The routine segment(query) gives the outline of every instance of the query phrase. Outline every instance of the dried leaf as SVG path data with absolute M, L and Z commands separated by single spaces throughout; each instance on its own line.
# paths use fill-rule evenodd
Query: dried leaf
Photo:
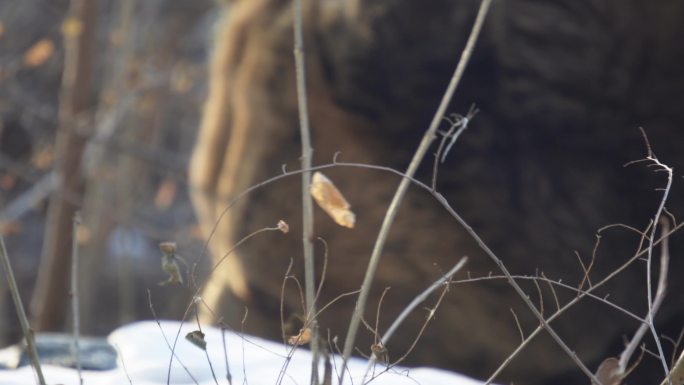
M 37 67 L 43 65 L 53 54 L 55 50 L 54 44 L 51 40 L 47 39 L 42 39 L 34 44 L 29 50 L 25 52 L 23 59 L 24 65 L 28 67 Z
M 204 340 L 205 334 L 198 330 L 196 330 L 187 334 L 185 337 L 189 342 L 203 350 L 206 350 L 207 343 L 205 339 Z
M 311 340 L 311 329 L 309 328 L 303 328 L 305 329 L 301 329 L 298 335 L 290 337 L 288 340 L 288 344 L 293 345 L 297 345 L 299 346 L 304 345 L 310 342 Z
M 355 224 L 355 215 L 350 209 L 350 205 L 341 193 L 335 186 L 326 176 L 319 172 L 315 172 L 312 178 L 312 182 L 310 186 L 310 194 L 321 208 L 339 225 L 349 228 L 353 228 Z

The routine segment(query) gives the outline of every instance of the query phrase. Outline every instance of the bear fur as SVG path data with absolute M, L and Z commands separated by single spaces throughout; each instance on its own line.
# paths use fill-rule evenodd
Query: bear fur
M 584 279 L 583 267 L 596 255 L 589 277 L 595 284 L 635 254 L 641 235 L 622 226 L 602 230 L 597 250 L 598 229 L 618 222 L 645 231 L 659 204 L 666 178 L 645 163 L 625 164 L 646 157 L 647 149 L 638 127 L 643 127 L 656 156 L 674 169 L 674 180 L 667 206 L 675 217 L 682 215 L 684 93 L 683 2 L 672 0 L 495 0 L 462 82 L 448 111 L 463 114 L 473 102 L 480 110 L 438 169 L 436 187 L 515 275 L 541 275 L 577 288 Z M 288 177 L 253 191 L 222 215 L 230 201 L 252 185 L 299 166 L 300 148 L 293 54 L 293 12 L 290 0 L 243 0 L 230 2 L 216 32 L 207 101 L 190 168 L 193 201 L 205 237 L 213 233 L 209 247 L 216 263 L 244 236 L 284 219 L 290 226 L 291 233 L 266 232 L 238 246 L 212 274 L 201 296 L 231 326 L 276 339 L 281 338 L 280 309 L 282 282 L 292 259 L 294 275 L 303 281 L 301 226 L 301 177 Z M 337 152 L 339 161 L 378 165 L 404 171 L 456 67 L 479 5 L 477 0 L 304 1 L 306 75 L 315 164 L 330 163 Z M 376 277 L 365 317 L 372 328 L 378 312 L 380 335 L 409 302 L 466 254 L 470 259 L 459 279 L 501 275 L 499 269 L 428 192 L 414 187 L 407 194 L 390 233 Z M 483 379 L 489 375 L 539 323 L 503 278 L 453 284 L 406 363 L 451 368 Z M 391 173 L 361 168 L 336 167 L 323 171 L 345 195 L 357 217 L 356 229 L 341 228 L 317 208 L 315 222 L 316 249 L 317 275 L 327 257 L 327 269 L 319 307 L 359 288 L 382 218 L 400 179 Z M 640 323 L 599 300 L 585 298 L 551 325 L 592 371 L 605 358 L 619 354 Z M 531 384 L 589 382 L 546 333 L 539 335 L 495 381 Z M 646 315 L 645 263 L 639 260 L 594 293 L 642 317 Z M 682 327 L 684 299 L 678 277 L 684 265 L 675 251 L 683 244 L 677 232 L 670 238 L 669 294 L 656 318 L 658 330 L 675 339 Z M 355 302 L 354 295 L 338 299 L 317 317 L 323 336 L 344 336 Z M 539 308 L 542 295 L 545 317 L 577 294 L 557 286 L 555 296 L 546 284 L 520 279 L 520 283 Z M 427 313 L 418 309 L 387 346 L 391 362 L 410 349 Z M 663 379 L 659 361 L 646 357 L 632 378 Z M 302 312 L 300 295 L 290 282 L 283 299 L 286 315 Z M 429 184 L 438 138 L 415 178 Z M 364 327 L 356 343 L 367 354 L 375 336 Z M 657 271 L 660 251 L 656 246 L 652 270 Z M 385 287 L 391 287 L 380 305 L 379 298 Z M 652 337 L 645 342 L 653 350 Z

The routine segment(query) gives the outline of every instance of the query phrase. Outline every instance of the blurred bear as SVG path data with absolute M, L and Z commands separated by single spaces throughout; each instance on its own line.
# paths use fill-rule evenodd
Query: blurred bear
M 674 168 L 675 177 L 667 206 L 675 216 L 682 216 L 684 61 L 684 2 L 671 0 L 512 0 L 495 1 L 449 112 L 464 114 L 473 102 L 480 111 L 438 169 L 437 188 L 515 275 L 542 275 L 577 288 L 585 277 L 580 258 L 587 267 L 595 254 L 589 277 L 593 285 L 635 255 L 641 235 L 622 226 L 603 230 L 595 252 L 599 228 L 616 222 L 644 231 L 657 210 L 667 178 L 644 163 L 625 165 L 648 155 L 639 127 L 644 128 L 657 158 Z M 303 283 L 301 224 L 301 178 L 285 178 L 249 193 L 216 224 L 229 201 L 252 185 L 299 166 L 300 148 L 293 55 L 293 12 L 290 0 L 243 0 L 230 2 L 216 33 L 208 96 L 190 170 L 194 202 L 205 237 L 217 226 L 209 247 L 216 262 L 247 234 L 285 219 L 291 227 L 291 234 L 265 233 L 240 245 L 212 275 L 202 297 L 228 323 L 239 328 L 247 306 L 246 331 L 280 339 L 281 284 L 292 258 L 293 272 Z M 478 0 L 304 1 L 306 75 L 315 164 L 329 163 L 338 151 L 340 161 L 382 165 L 403 171 L 436 109 L 473 24 Z M 497 276 L 501 272 L 449 214 L 424 190 L 412 188 L 405 198 L 386 244 L 365 318 L 373 328 L 380 296 L 385 287 L 391 287 L 380 306 L 378 333 L 382 333 L 411 299 L 467 254 L 467 271 L 456 278 Z M 450 368 L 481 378 L 489 375 L 539 323 L 503 279 L 493 278 L 453 285 L 407 362 Z M 337 167 L 325 171 L 347 198 L 358 218 L 352 231 L 338 226 L 317 208 L 314 230 L 328 245 L 316 241 L 317 275 L 326 254 L 328 265 L 319 306 L 359 288 L 382 218 L 400 179 L 394 174 L 361 168 Z M 593 371 L 605 357 L 618 355 L 640 323 L 600 300 L 585 298 L 551 325 Z M 546 333 L 541 333 L 495 381 L 531 384 L 589 382 Z M 640 259 L 594 293 L 644 318 L 646 312 L 646 268 Z M 677 232 L 671 239 L 670 293 L 656 318 L 658 331 L 677 339 L 684 313 L 681 281 L 677 279 L 684 265 L 676 252 L 683 243 Z M 546 283 L 520 279 L 522 286 L 547 317 L 577 293 L 557 285 L 553 294 Z M 317 317 L 324 336 L 344 336 L 355 302 L 354 295 L 338 300 Z M 408 351 L 427 314 L 417 309 L 387 346 L 391 362 Z M 662 379 L 663 372 L 658 360 L 646 356 L 632 378 Z M 287 315 L 302 312 L 300 295 L 290 285 L 283 299 Z M 416 179 L 431 183 L 433 156 L 425 159 Z M 356 345 L 367 354 L 374 334 L 365 328 Z M 660 251 L 656 246 L 652 270 L 657 271 Z M 646 338 L 647 347 L 655 352 L 652 337 Z

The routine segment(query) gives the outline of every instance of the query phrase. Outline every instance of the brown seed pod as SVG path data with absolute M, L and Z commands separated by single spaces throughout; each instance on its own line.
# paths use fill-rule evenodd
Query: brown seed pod
M 277 224 L 277 227 L 282 233 L 287 234 L 289 231 L 289 225 L 283 220 L 279 220 Z

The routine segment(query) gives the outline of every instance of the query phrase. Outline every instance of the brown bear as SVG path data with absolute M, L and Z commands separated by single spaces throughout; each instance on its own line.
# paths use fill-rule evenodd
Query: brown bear
M 630 163 L 648 156 L 647 147 L 638 127 L 643 127 L 656 157 L 674 168 L 674 182 L 666 205 L 675 218 L 682 215 L 682 168 L 684 164 L 684 69 L 684 22 L 684 3 L 672 0 L 510 0 L 494 2 L 450 112 L 463 115 L 473 103 L 480 110 L 437 169 L 436 188 L 502 260 L 546 317 L 578 294 L 569 288 L 523 278 L 535 276 L 586 289 L 632 258 L 640 246 L 641 235 L 657 211 L 667 179 L 646 162 Z M 190 169 L 194 203 L 206 238 L 213 232 L 209 249 L 217 262 L 244 236 L 284 219 L 291 227 L 288 235 L 268 231 L 239 245 L 210 277 L 202 297 L 225 322 L 239 329 L 246 309 L 245 331 L 282 339 L 280 310 L 282 282 L 289 266 L 303 284 L 300 175 L 284 178 L 249 193 L 218 220 L 230 201 L 252 185 L 299 166 L 301 152 L 293 54 L 293 10 L 290 0 L 244 0 L 230 2 L 216 33 L 207 102 Z M 304 1 L 306 75 L 315 165 L 340 161 L 384 166 L 404 171 L 430 120 L 462 51 L 480 3 L 476 0 Z M 387 242 L 364 317 L 368 324 L 355 342 L 363 354 L 408 303 L 465 255 L 470 259 L 453 285 L 405 363 L 445 367 L 486 379 L 539 323 L 501 276 L 501 271 L 428 191 L 413 186 L 405 197 Z M 359 289 L 384 213 L 400 180 L 395 173 L 354 167 L 333 167 L 324 171 L 348 199 L 357 218 L 355 229 L 341 228 L 317 208 L 314 227 L 316 242 L 317 277 L 324 283 L 318 306 L 335 301 L 317 317 L 323 337 L 343 341 L 356 296 L 337 297 Z M 641 322 L 613 307 L 608 301 L 644 318 L 646 314 L 646 263 L 641 258 L 575 306 L 550 324 L 591 371 L 607 356 L 618 356 Z M 531 384 L 590 382 L 545 332 L 521 352 L 495 381 Z M 684 312 L 679 275 L 684 265 L 674 252 L 683 243 L 677 232 L 670 239 L 669 293 L 656 318 L 656 329 L 676 339 Z M 387 346 L 390 362 L 400 358 L 410 349 L 428 313 L 419 308 Z M 646 356 L 635 373 L 657 382 L 665 376 L 660 361 Z M 302 312 L 301 295 L 290 281 L 283 297 L 286 316 Z M 415 178 L 431 185 L 439 135 Z M 660 250 L 655 246 L 651 268 L 657 273 Z M 655 352 L 652 336 L 646 338 L 647 348 Z M 326 276 L 320 277 L 324 258 L 327 262 Z M 673 345 L 665 343 L 668 363 Z

